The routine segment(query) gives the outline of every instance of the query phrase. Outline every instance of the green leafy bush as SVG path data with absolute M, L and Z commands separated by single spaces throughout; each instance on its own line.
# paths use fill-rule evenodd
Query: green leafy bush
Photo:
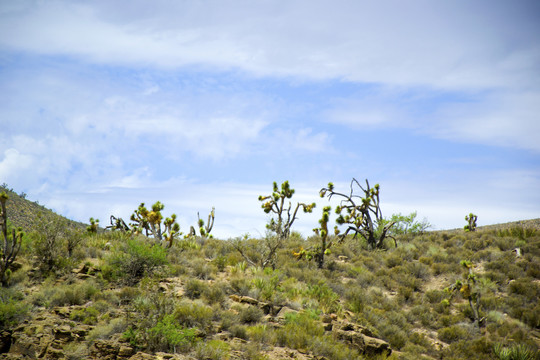
M 196 354 L 196 358 L 200 360 L 228 360 L 230 357 L 231 348 L 229 344 L 223 341 L 219 340 L 211 340 L 204 343 L 197 344 L 195 352 Z
M 148 346 L 151 351 L 170 351 L 175 352 L 179 351 L 184 352 L 194 345 L 196 338 L 196 330 L 192 328 L 186 328 L 178 324 L 174 315 L 165 315 L 162 319 L 157 322 L 157 324 L 148 330 Z
M 187 328 L 198 327 L 203 330 L 209 329 L 211 327 L 211 323 L 214 313 L 212 308 L 199 302 L 192 302 L 184 301 L 177 305 L 173 312 L 174 318 L 178 323 Z
M 445 342 L 450 343 L 465 339 L 469 337 L 469 332 L 463 327 L 459 325 L 454 325 L 442 328 L 438 330 L 438 335 L 439 339 Z
M 166 250 L 162 246 L 154 244 L 150 244 L 142 238 L 129 238 L 125 243 L 121 243 L 106 260 L 111 270 L 113 279 L 120 279 L 129 284 L 136 284 L 142 277 L 150 275 L 160 268 L 168 263 Z
M 23 294 L 22 294 L 11 289 L 0 288 L 0 330 L 13 328 L 13 327 L 21 322 L 25 318 L 29 311 L 29 307 L 23 300 Z

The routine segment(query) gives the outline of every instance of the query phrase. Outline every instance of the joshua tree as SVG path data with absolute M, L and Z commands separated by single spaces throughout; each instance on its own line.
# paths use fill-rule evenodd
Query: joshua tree
M 122 218 L 110 217 L 110 221 L 111 225 L 106 227 L 106 229 L 117 230 L 135 234 L 142 234 L 148 237 L 153 236 L 157 243 L 167 243 L 167 248 L 171 247 L 175 239 L 182 235 L 180 231 L 180 226 L 176 221 L 176 215 L 172 214 L 170 218 L 163 219 L 161 212 L 165 207 L 161 202 L 157 201 L 150 210 L 146 209 L 144 202 L 140 204 L 137 210 L 135 210 L 130 219 L 132 222 L 129 226 Z
M 359 235 L 366 239 L 369 246 L 373 249 L 378 248 L 382 248 L 384 240 L 388 237 L 393 239 L 396 245 L 395 238 L 388 234 L 389 229 L 395 224 L 395 221 L 385 221 L 380 208 L 379 193 L 380 187 L 377 183 L 372 189 L 367 179 L 365 190 L 354 177 L 350 185 L 350 191 L 349 195 L 341 193 L 335 191 L 333 183 L 329 183 L 327 188 L 322 188 L 320 192 L 321 197 L 327 196 L 329 200 L 335 196 L 342 199 L 335 212 L 339 215 L 336 221 L 338 225 L 347 225 L 347 229 L 340 235 L 340 242 L 351 232 L 354 232 L 354 238 Z M 359 196 L 354 194 L 355 186 L 364 192 L 364 197 Z
M 140 204 L 137 210 L 135 210 L 130 219 L 133 221 L 132 226 L 135 233 L 142 233 L 144 230 L 144 233 L 148 238 L 151 234 L 157 242 L 160 243 L 164 242 L 168 243 L 167 247 L 169 248 L 173 245 L 173 240 L 177 238 L 181 235 L 180 230 L 180 226 L 176 221 L 176 214 L 172 214 L 170 218 L 163 219 L 161 212 L 164 208 L 164 206 L 161 202 L 157 201 L 150 210 L 146 209 L 144 202 Z
M 0 227 L 2 234 L 2 242 L 0 250 L 0 281 L 3 286 L 7 286 L 11 270 L 10 267 L 13 263 L 20 249 L 23 235 L 22 228 L 15 229 L 11 229 L 11 232 L 8 231 L 8 222 L 7 217 L 6 204 L 8 197 L 6 193 L 2 192 L 0 195 Z
M 477 215 L 471 213 L 465 217 L 465 219 L 468 223 L 465 227 L 464 225 L 464 230 L 467 232 L 474 232 L 476 229 L 477 225 L 476 220 L 477 222 Z
M 283 246 L 283 242 L 289 237 L 292 225 L 297 218 L 297 214 L 300 207 L 306 213 L 311 213 L 316 204 L 311 204 L 297 203 L 293 210 L 292 202 L 286 200 L 291 199 L 295 191 L 294 189 L 290 188 L 289 181 L 284 181 L 281 186 L 281 190 L 279 190 L 277 183 L 273 182 L 273 191 L 271 195 L 265 196 L 259 196 L 258 200 L 264 202 L 261 206 L 266 214 L 273 213 L 277 215 L 277 219 L 272 218 L 266 227 L 271 232 L 275 233 L 275 236 L 266 236 L 263 247 L 256 250 L 260 257 L 260 261 L 256 261 L 248 255 L 247 242 L 238 240 L 232 244 L 250 265 L 255 266 L 259 265 L 264 268 L 270 265 L 275 268 L 274 262 L 277 250 Z
M 310 249 L 306 250 L 302 248 L 299 252 L 292 254 L 299 259 L 304 258 L 308 260 L 315 260 L 317 263 L 319 269 L 323 268 L 324 264 L 324 259 L 325 255 L 329 255 L 333 243 L 328 236 L 328 224 L 330 216 L 331 206 L 327 206 L 323 208 L 322 218 L 319 221 L 320 227 L 312 230 L 320 237 L 320 244 Z M 335 229 L 335 233 L 340 233 L 336 225 Z
M 110 224 L 112 224 L 108 226 L 104 229 L 109 229 L 112 231 L 119 230 L 125 232 L 130 232 L 131 230 L 129 227 L 122 218 L 116 218 L 115 216 L 111 215 L 110 220 Z
M 210 233 L 212 230 L 214 224 L 215 216 L 215 208 L 213 207 L 209 215 L 208 216 L 208 220 L 206 226 L 204 220 L 200 218 L 199 213 L 197 213 L 198 218 L 198 222 L 197 222 L 200 235 L 203 238 L 210 237 L 211 239 L 212 235 Z M 193 237 L 197 236 L 195 228 L 191 225 L 189 234 L 185 237 Z
M 474 322 L 477 327 L 483 326 L 484 319 L 479 317 L 480 296 L 480 292 L 476 285 L 477 279 L 476 275 L 473 271 L 474 265 L 469 261 L 463 260 L 459 263 L 467 270 L 464 274 L 464 281 L 458 280 L 452 285 L 446 289 L 451 295 L 450 300 L 458 291 L 462 297 L 468 301 L 474 318 Z
M 90 224 L 91 225 L 87 226 L 86 231 L 91 234 L 96 234 L 99 227 L 99 219 L 94 219 L 92 216 L 89 220 Z
M 271 213 L 277 214 L 277 219 L 272 218 L 267 226 L 269 230 L 275 233 L 278 239 L 283 240 L 289 236 L 292 225 L 297 218 L 296 216 L 300 207 L 303 209 L 304 213 L 311 213 L 316 204 L 314 203 L 311 204 L 297 203 L 291 216 L 292 204 L 289 200 L 286 206 L 286 199 L 291 199 L 295 191 L 292 187 L 291 189 L 288 180 L 281 184 L 281 191 L 279 191 L 278 186 L 276 182 L 273 183 L 273 194 L 266 196 L 259 196 L 258 200 L 264 202 L 261 206 L 266 214 Z

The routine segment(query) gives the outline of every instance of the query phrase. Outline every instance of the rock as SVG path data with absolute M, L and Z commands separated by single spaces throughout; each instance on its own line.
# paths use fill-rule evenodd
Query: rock
M 363 335 L 365 344 L 364 353 L 369 356 L 376 356 L 385 354 L 386 356 L 390 355 L 392 351 L 389 344 L 386 341 L 379 339 Z
M 66 325 L 61 325 L 54 329 L 53 328 L 53 333 L 55 340 L 66 342 L 68 342 L 74 340 L 74 337 L 72 331 L 70 327 Z
M 290 313 L 297 313 L 299 312 L 295 310 L 285 306 L 277 313 L 276 317 L 279 322 L 283 322 L 285 320 L 285 316 Z
M 240 302 L 249 304 L 254 305 L 258 305 L 259 303 L 259 301 L 253 298 L 246 296 L 242 296 Z
M 326 324 L 330 324 L 333 320 L 331 316 L 327 314 L 324 314 L 321 319 L 322 322 Z
M 71 309 L 70 308 L 66 306 L 61 306 L 63 307 L 58 307 L 54 309 L 54 312 L 61 317 L 68 318 L 69 318 L 71 311 Z M 36 319 L 39 320 L 41 319 Z
M 76 338 L 85 338 L 88 334 L 90 331 L 92 327 L 88 325 L 80 325 L 72 329 L 72 332 Z
M 362 352 L 364 352 L 365 346 L 364 337 L 363 335 L 353 331 L 339 330 L 337 330 L 336 333 L 337 337 L 341 340 L 352 345 Z
M 20 354 L 24 358 L 28 358 L 32 359 L 36 358 L 40 356 L 43 357 L 48 346 L 53 340 L 53 337 L 49 334 L 39 334 L 42 336 L 29 336 L 23 332 L 12 333 L 12 342 L 10 350 L 10 354 Z
M 149 354 L 141 352 L 136 353 L 136 354 L 129 358 L 129 360 L 154 360 L 157 358 Z
M 349 322 L 342 322 L 336 328 L 335 332 L 338 338 L 339 339 L 354 346 L 364 354 L 370 356 L 381 355 L 385 354 L 386 356 L 390 355 L 392 351 L 389 344 L 386 341 L 372 337 L 368 328 Z
M 10 266 L 9 268 L 14 272 L 22 268 L 23 266 L 22 262 L 14 261 L 10 264 Z
M 266 303 L 260 302 L 259 304 L 259 308 L 267 315 L 276 316 L 282 308 L 284 306 L 277 306 L 270 303 Z
M 135 350 L 132 348 L 133 347 L 121 345 L 118 351 L 118 355 L 116 355 L 120 358 L 128 358 L 135 354 Z
M 11 332 L 7 331 L 1 331 L 0 334 L 0 353 L 5 353 L 9 352 L 12 342 L 12 336 Z
M 59 359 L 64 358 L 64 352 L 60 345 L 56 344 L 53 341 L 47 348 L 45 353 L 43 357 L 47 359 Z
M 112 341 L 102 340 L 96 340 L 90 350 L 90 354 L 94 357 L 99 359 L 108 360 L 116 360 L 117 355 L 119 351 L 119 346 Z
M 237 302 L 241 302 L 241 296 L 234 294 L 230 295 L 229 298 L 233 301 Z

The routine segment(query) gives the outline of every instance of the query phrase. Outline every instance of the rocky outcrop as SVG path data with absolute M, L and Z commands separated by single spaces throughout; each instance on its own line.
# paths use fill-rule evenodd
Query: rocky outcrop
M 386 354 L 388 356 L 391 354 L 392 350 L 387 342 L 383 340 L 375 338 L 369 329 L 360 325 L 345 321 L 336 324 L 333 328 L 333 330 L 339 339 L 354 346 L 356 348 L 362 353 L 369 356 L 380 355 Z

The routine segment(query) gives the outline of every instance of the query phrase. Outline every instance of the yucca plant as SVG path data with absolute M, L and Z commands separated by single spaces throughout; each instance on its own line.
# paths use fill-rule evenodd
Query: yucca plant
M 499 360 L 535 360 L 539 358 L 540 354 L 537 350 L 532 349 L 530 346 L 523 344 L 516 344 L 509 347 L 504 347 L 499 343 L 495 345 L 494 350 L 495 355 L 497 356 Z

